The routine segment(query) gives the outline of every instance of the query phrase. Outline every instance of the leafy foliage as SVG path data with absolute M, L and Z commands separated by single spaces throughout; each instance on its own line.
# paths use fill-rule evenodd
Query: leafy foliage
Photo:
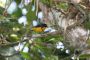
M 58 49 L 56 46 L 57 46 L 57 42 L 65 42 L 63 41 L 65 38 L 65 36 L 62 36 L 65 34 L 51 35 L 50 35 L 42 37 L 43 34 L 48 34 L 46 33 L 38 33 L 31 31 L 31 30 L 33 26 L 32 27 L 32 22 L 33 20 L 37 20 L 38 19 L 37 14 L 38 7 L 36 7 L 36 5 L 37 1 L 35 0 L 31 0 L 31 2 L 27 5 L 24 4 L 24 7 L 21 8 L 17 7 L 17 10 L 12 14 L 11 15 L 7 14 L 9 16 L 4 16 L 3 13 L 5 10 L 5 8 L 0 7 L 0 40 L 1 40 L 0 42 L 1 42 L 4 37 L 6 41 L 7 40 L 10 44 L 12 46 L 15 42 L 16 44 L 14 45 L 19 47 L 18 48 L 15 52 L 19 52 L 20 56 L 21 58 L 21 56 L 26 60 L 59 60 L 64 58 L 66 60 L 70 60 L 72 55 L 76 52 L 74 52 L 75 48 L 71 47 L 72 48 L 69 48 L 65 46 L 64 47 L 63 49 L 61 48 Z M 47 6 L 51 7 L 55 5 L 56 9 L 57 8 L 63 9 L 63 11 L 67 12 L 69 6 L 68 3 L 64 2 L 59 3 L 57 4 L 52 1 L 54 0 L 40 0 L 40 2 L 41 2 Z M 22 13 L 22 8 L 26 8 L 28 12 L 25 16 L 27 17 L 27 21 L 28 23 L 24 26 L 23 24 L 19 24 L 18 22 L 18 18 L 22 16 L 23 16 Z M 85 28 L 90 29 L 90 22 L 87 22 L 84 24 Z M 82 59 L 82 60 L 89 57 L 90 55 L 80 55 L 80 59 Z M 24 0 L 15 0 L 15 1 L 17 4 L 18 6 L 21 2 L 22 1 Z M 36 35 L 38 34 L 42 36 L 40 37 L 33 37 L 31 36 Z M 26 46 L 28 49 L 28 51 L 23 51 Z M 70 50 L 70 53 L 66 53 L 67 48 L 68 49 Z M 35 10 L 32 10 L 33 6 L 35 7 Z M 0 43 L 0 45 L 2 46 L 4 44 Z M 7 43 L 6 43 L 5 46 L 9 44 Z M 90 45 L 89 41 L 88 44 Z M 9 46 L 7 49 L 10 48 Z M 22 45 L 22 46 L 20 45 L 21 43 Z M 1 50 L 2 48 L 0 47 L 0 48 Z M 75 12 L 74 9 L 73 11 Z M 1 55 L 0 57 L 1 59 Z M 3 37 L 2 36 L 3 34 Z M 14 46 L 13 47 L 14 49 Z M 20 48 L 21 47 L 23 48 Z

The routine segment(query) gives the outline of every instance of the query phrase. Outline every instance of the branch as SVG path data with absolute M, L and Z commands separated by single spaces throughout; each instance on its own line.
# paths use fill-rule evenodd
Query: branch
M 14 46 L 22 42 L 25 42 L 31 39 L 32 38 L 39 38 L 44 37 L 42 38 L 49 36 L 49 35 L 52 36 L 60 34 L 64 34 L 62 32 L 58 30 L 58 31 L 53 32 L 49 33 L 41 34 L 33 34 L 32 36 L 28 36 L 27 35 L 28 39 L 22 40 L 16 42 L 5 44 L 0 44 L 1 47 L 6 46 Z
M 15 55 L 17 55 L 21 52 L 16 52 L 10 55 L 4 55 L 0 54 L 1 56 L 6 58 L 7 57 L 11 57 Z

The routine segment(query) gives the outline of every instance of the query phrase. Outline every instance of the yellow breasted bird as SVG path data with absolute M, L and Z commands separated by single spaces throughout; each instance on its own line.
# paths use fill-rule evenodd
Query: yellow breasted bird
M 32 30 L 33 31 L 38 33 L 45 32 L 43 31 L 47 28 L 47 24 L 41 23 L 43 24 L 38 24 L 38 25 L 33 27 Z

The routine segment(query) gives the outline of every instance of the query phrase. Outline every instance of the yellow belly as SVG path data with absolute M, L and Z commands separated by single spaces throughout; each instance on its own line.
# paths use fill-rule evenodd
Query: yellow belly
M 46 27 L 34 27 L 31 29 L 35 32 L 44 32 L 45 28 Z

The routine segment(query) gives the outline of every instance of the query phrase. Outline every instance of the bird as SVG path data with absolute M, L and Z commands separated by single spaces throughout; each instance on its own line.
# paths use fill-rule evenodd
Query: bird
M 39 33 L 45 32 L 43 31 L 47 28 L 47 24 L 43 23 L 39 24 L 35 25 L 37 26 L 32 27 L 32 31 Z
M 42 22 L 39 20 L 33 20 L 33 23 L 32 21 L 33 26 L 31 30 L 37 33 L 49 33 L 57 31 L 55 30 L 57 29 L 51 28 L 53 27 L 48 27 L 48 25 L 46 23 Z

